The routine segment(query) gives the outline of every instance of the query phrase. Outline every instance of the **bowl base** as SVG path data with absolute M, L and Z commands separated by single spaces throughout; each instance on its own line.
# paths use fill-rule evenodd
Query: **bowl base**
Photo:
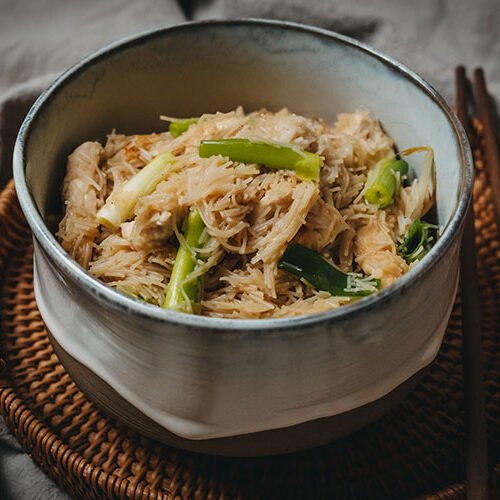
M 105 412 L 122 423 L 145 436 L 171 446 L 195 452 L 213 455 L 241 457 L 264 456 L 276 455 L 300 451 L 327 444 L 350 434 L 378 419 L 402 401 L 415 387 L 429 366 L 425 367 L 385 396 L 373 402 L 355 409 L 330 417 L 317 419 L 293 426 L 254 433 L 221 438 L 201 440 L 189 440 L 170 432 L 144 414 L 120 395 L 107 383 L 89 369 L 66 352 L 57 342 L 48 328 L 47 333 L 56 354 L 71 377 L 86 396 Z

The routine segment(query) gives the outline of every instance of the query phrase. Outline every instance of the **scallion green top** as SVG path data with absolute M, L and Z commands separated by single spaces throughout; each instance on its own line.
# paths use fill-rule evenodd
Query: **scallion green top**
M 432 224 L 424 222 L 417 218 L 410 227 L 403 241 L 399 246 L 399 254 L 409 263 L 419 260 L 425 255 L 426 255 L 432 246 L 432 230 L 436 227 Z
M 186 118 L 184 119 L 170 119 L 172 120 L 169 125 L 169 131 L 174 138 L 178 137 L 188 130 L 190 125 L 198 123 L 199 118 Z
M 296 172 L 297 177 L 306 180 L 318 181 L 322 160 L 320 156 L 314 153 L 307 152 L 298 146 L 293 144 L 273 142 L 262 139 L 248 139 L 232 138 L 234 139 L 204 140 L 200 142 L 199 155 L 203 158 L 219 155 L 226 157 L 233 161 L 239 162 L 260 164 L 272 168 L 292 170 Z
M 279 262 L 278 267 L 295 275 L 317 289 L 327 292 L 334 296 L 365 296 L 375 292 L 380 288 L 380 280 L 368 278 L 364 278 L 358 274 L 354 273 L 345 273 L 340 270 L 325 260 L 315 251 L 295 242 L 287 248 Z
M 205 225 L 198 211 L 193 208 L 185 220 L 183 227 L 183 234 L 185 242 L 190 248 L 186 248 L 180 243 L 175 260 L 167 291 L 166 297 L 163 306 L 164 308 L 189 313 L 199 314 L 200 310 L 203 285 L 202 275 L 186 282 L 187 277 L 195 270 L 198 260 L 198 256 L 193 249 L 202 248 L 206 242 L 201 240 L 205 232 Z

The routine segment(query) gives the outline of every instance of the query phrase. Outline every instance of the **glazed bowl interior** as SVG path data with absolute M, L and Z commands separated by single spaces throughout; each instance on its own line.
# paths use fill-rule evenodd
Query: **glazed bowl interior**
M 165 130 L 165 123 L 159 120 L 160 113 L 175 116 L 197 116 L 205 112 L 228 111 L 241 104 L 248 111 L 264 107 L 275 111 L 284 107 L 306 116 L 318 116 L 333 124 L 338 113 L 366 109 L 379 118 L 400 149 L 420 145 L 429 145 L 434 148 L 437 167 L 437 216 L 440 226 L 445 227 L 456 211 L 465 176 L 455 125 L 436 102 L 436 98 L 417 79 L 413 81 L 396 65 L 370 53 L 342 38 L 323 35 L 289 25 L 245 22 L 235 23 L 226 22 L 184 26 L 143 36 L 109 49 L 74 68 L 50 92 L 29 129 L 29 140 L 25 140 L 26 180 L 29 190 L 44 221 L 51 215 L 60 213 L 60 187 L 67 155 L 78 145 L 87 140 L 102 140 L 113 128 L 122 134 L 145 133 Z M 420 168 L 418 158 L 410 158 L 415 172 Z

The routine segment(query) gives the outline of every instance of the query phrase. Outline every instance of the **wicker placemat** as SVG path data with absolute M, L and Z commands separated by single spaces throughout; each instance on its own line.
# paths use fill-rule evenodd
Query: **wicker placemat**
M 55 356 L 47 337 L 33 295 L 31 237 L 17 202 L 12 182 L 0 196 L 0 274 L 2 278 L 0 293 L 1 351 L 7 364 L 0 381 L 0 410 L 11 429 L 34 460 L 65 489 L 79 498 L 124 498 L 139 499 L 180 498 L 200 499 L 239 498 L 408 498 L 418 496 L 431 499 L 465 498 L 464 479 L 464 416 L 460 318 L 460 298 L 456 302 L 442 349 L 436 361 L 413 393 L 401 404 L 379 421 L 349 437 L 317 449 L 287 456 L 256 459 L 237 459 L 210 457 L 173 449 L 140 436 L 105 415 L 79 391 Z M 487 410 L 490 464 L 500 464 L 500 246 L 481 151 L 476 150 L 475 206 L 485 359 Z M 492 482 L 499 482 L 500 468 L 492 466 Z M 481 127 L 476 122 L 476 130 L 481 134 Z

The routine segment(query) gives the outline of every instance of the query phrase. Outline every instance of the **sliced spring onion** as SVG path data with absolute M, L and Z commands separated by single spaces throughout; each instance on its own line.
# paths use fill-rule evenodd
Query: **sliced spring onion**
M 319 155 L 305 151 L 297 145 L 264 140 L 259 138 L 253 139 L 236 139 L 208 140 L 200 141 L 199 155 L 203 158 L 219 155 L 226 157 L 233 161 L 239 162 L 260 164 L 272 168 L 293 170 L 300 179 L 318 181 L 322 159 Z
M 372 182 L 368 181 L 368 185 L 365 192 L 365 198 L 368 203 L 376 205 L 383 209 L 393 204 L 395 195 L 397 195 L 401 184 L 400 178 L 408 173 L 408 163 L 403 160 L 395 158 L 387 158 L 380 161 L 375 168 L 374 172 L 376 173 Z
M 206 243 L 204 236 L 206 236 L 205 225 L 198 211 L 193 208 L 184 222 L 183 229 L 183 234 L 187 248 L 180 244 L 174 263 L 171 277 L 168 285 L 167 292 L 163 307 L 167 309 L 190 313 L 199 314 L 201 307 L 201 300 L 203 288 L 203 276 L 199 276 L 191 280 L 187 281 L 188 276 L 195 270 L 199 256 L 192 248 L 203 248 Z
M 158 155 L 141 170 L 130 179 L 117 187 L 111 194 L 104 205 L 97 213 L 97 219 L 99 223 L 112 229 L 118 228 L 121 223 L 132 217 L 134 208 L 139 197 L 147 195 L 154 191 L 157 185 L 163 178 L 165 174 L 175 162 L 176 158 L 169 153 L 164 152 Z
M 419 260 L 429 251 L 432 245 L 431 240 L 432 237 L 431 230 L 436 228 L 435 225 L 421 221 L 420 219 L 416 219 L 410 227 L 403 241 L 399 246 L 399 254 L 409 263 Z
M 192 118 L 174 118 L 168 117 L 168 121 L 170 121 L 169 127 L 169 131 L 171 135 L 175 138 L 181 135 L 189 129 L 190 125 L 198 123 L 199 119 L 194 117 Z
M 298 243 L 294 243 L 288 247 L 279 262 L 278 267 L 289 272 L 319 290 L 325 291 L 334 296 L 365 296 L 375 292 L 380 288 L 380 280 L 376 279 L 363 277 L 356 273 L 345 273 L 326 261 L 316 252 Z

